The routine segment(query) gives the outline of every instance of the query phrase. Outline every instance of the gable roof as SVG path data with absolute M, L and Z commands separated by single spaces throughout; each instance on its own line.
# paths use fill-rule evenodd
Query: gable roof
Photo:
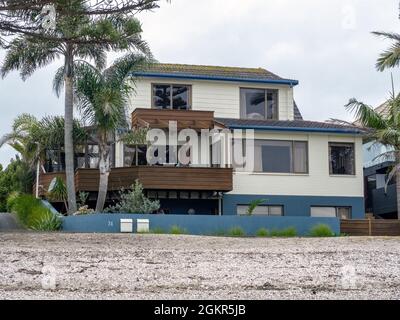
M 389 114 L 389 104 L 387 100 L 386 102 L 379 106 L 380 107 L 375 108 L 375 111 L 383 116 L 388 116 Z
M 330 133 L 353 134 L 366 134 L 365 130 L 357 126 L 343 125 L 333 123 L 321 122 L 298 120 L 291 121 L 273 120 L 249 120 L 239 119 L 217 118 L 217 121 L 232 129 L 251 129 L 258 130 L 287 131 L 310 132 Z
M 230 67 L 214 66 L 198 65 L 176 64 L 155 63 L 147 68 L 146 70 L 133 73 L 137 76 L 144 77 L 178 78 L 181 79 L 207 80 L 222 81 L 248 82 L 257 83 L 284 84 L 294 86 L 298 84 L 298 80 L 285 79 L 263 68 L 250 68 Z
M 294 120 L 303 120 L 303 117 L 300 111 L 296 102 L 295 100 L 294 103 Z

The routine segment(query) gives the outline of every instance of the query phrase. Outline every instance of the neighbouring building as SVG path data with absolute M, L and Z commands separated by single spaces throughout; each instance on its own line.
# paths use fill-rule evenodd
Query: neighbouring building
M 113 169 L 110 176 L 109 189 L 109 202 L 114 201 L 122 187 L 127 188 L 137 179 L 141 181 L 148 197 L 160 200 L 164 212 L 178 214 L 207 214 L 244 215 L 252 201 L 259 199 L 265 200 L 263 204 L 257 207 L 254 214 L 275 216 L 336 217 L 343 219 L 364 219 L 363 130 L 357 127 L 304 120 L 294 100 L 294 90 L 299 81 L 282 78 L 264 69 L 165 64 L 156 64 L 147 70 L 136 74 L 138 78 L 130 105 L 132 127 L 157 128 L 167 133 L 170 121 L 174 121 L 179 129 L 193 129 L 200 135 L 202 130 L 252 130 L 254 134 L 254 168 L 249 172 L 234 166 L 213 164 L 212 157 L 231 159 L 233 152 L 230 144 L 221 142 L 219 155 L 212 150 L 200 156 L 209 160 L 199 166 L 194 163 L 185 164 L 157 163 L 149 166 L 146 159 L 147 146 L 125 145 L 117 139 L 113 147 Z M 97 145 L 93 139 L 76 156 L 76 190 L 89 192 L 94 200 L 98 186 Z M 62 156 L 60 152 L 51 152 L 44 166 L 46 173 L 41 174 L 39 183 L 43 194 L 51 181 L 56 175 L 63 176 Z
M 366 211 L 374 214 L 374 217 L 388 219 L 397 219 L 397 204 L 396 183 L 396 179 L 394 178 L 387 184 L 388 175 L 396 163 L 394 157 L 379 157 L 382 155 L 394 149 L 377 143 L 373 141 L 365 141 L 364 146 L 364 166 Z M 376 110 L 384 115 L 387 113 L 387 103 L 384 103 L 376 109 Z

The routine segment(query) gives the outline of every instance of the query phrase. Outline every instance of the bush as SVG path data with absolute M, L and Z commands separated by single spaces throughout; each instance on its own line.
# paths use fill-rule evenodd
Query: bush
M 107 208 L 105 212 L 110 212 L 140 214 L 149 214 L 156 211 L 160 208 L 160 201 L 153 201 L 145 197 L 142 184 L 137 180 L 136 180 L 134 185 L 132 185 L 132 191 L 126 192 L 123 190 L 120 191 L 120 195 L 121 201 L 114 207 Z
M 295 237 L 297 236 L 297 232 L 296 228 L 292 227 L 287 228 L 282 230 L 272 230 L 270 234 L 271 237 Z
M 54 214 L 47 208 L 42 204 L 40 200 L 31 195 L 23 194 L 21 195 L 11 195 L 7 202 L 10 207 L 10 211 L 16 215 L 20 223 L 25 227 L 29 229 L 36 230 L 47 231 L 58 230 L 61 226 L 61 220 L 58 216 L 57 219 L 53 219 Z M 59 220 L 59 225 L 55 222 Z
M 268 237 L 269 235 L 269 231 L 265 228 L 260 228 L 256 233 L 257 237 Z
M 62 225 L 62 221 L 60 217 L 52 213 L 48 210 L 48 212 L 44 214 L 38 219 L 34 221 L 31 227 L 32 230 L 39 231 L 56 231 L 60 230 Z
M 335 236 L 334 232 L 332 230 L 328 225 L 322 224 L 318 224 L 311 228 L 310 235 L 312 237 L 331 237 Z
M 246 235 L 246 232 L 240 227 L 232 227 L 234 228 L 229 229 L 228 234 L 229 236 L 236 237 L 242 237 Z
M 187 232 L 187 230 L 180 227 L 176 225 L 175 225 L 173 226 L 172 226 L 170 230 L 170 234 L 176 235 L 180 235 L 188 233 Z
M 8 212 L 12 212 L 12 209 L 17 200 L 20 195 L 20 193 L 18 192 L 12 192 L 8 197 L 6 203 L 7 210 Z

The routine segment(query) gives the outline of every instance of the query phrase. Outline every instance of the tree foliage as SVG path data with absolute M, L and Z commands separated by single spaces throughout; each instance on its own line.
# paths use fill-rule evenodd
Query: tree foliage
M 12 160 L 8 166 L 4 170 L 0 170 L 0 212 L 6 212 L 8 208 L 7 207 L 7 200 L 10 195 L 15 192 L 20 193 L 32 193 L 33 183 L 33 173 L 29 166 L 17 156 L 15 160 Z

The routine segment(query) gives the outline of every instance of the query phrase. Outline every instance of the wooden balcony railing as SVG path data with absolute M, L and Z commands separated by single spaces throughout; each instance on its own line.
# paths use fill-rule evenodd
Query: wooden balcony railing
M 137 108 L 132 114 L 132 127 L 145 127 L 163 129 L 168 129 L 170 121 L 177 121 L 178 130 L 185 129 L 192 129 L 196 130 L 207 129 L 211 129 L 215 127 L 214 112 L 210 111 L 179 110 L 145 109 Z
M 113 168 L 109 177 L 109 191 L 117 191 L 123 188 L 127 189 L 138 179 L 146 190 L 180 190 L 203 191 L 215 191 L 228 192 L 233 189 L 233 168 L 207 168 L 185 167 L 142 166 L 137 167 Z M 99 171 L 96 169 L 78 169 L 75 174 L 75 181 L 76 191 L 94 192 L 98 191 L 99 181 Z M 40 188 L 40 195 L 44 195 L 48 189 L 51 182 L 55 177 L 60 177 L 65 180 L 65 173 L 42 173 L 39 180 Z

